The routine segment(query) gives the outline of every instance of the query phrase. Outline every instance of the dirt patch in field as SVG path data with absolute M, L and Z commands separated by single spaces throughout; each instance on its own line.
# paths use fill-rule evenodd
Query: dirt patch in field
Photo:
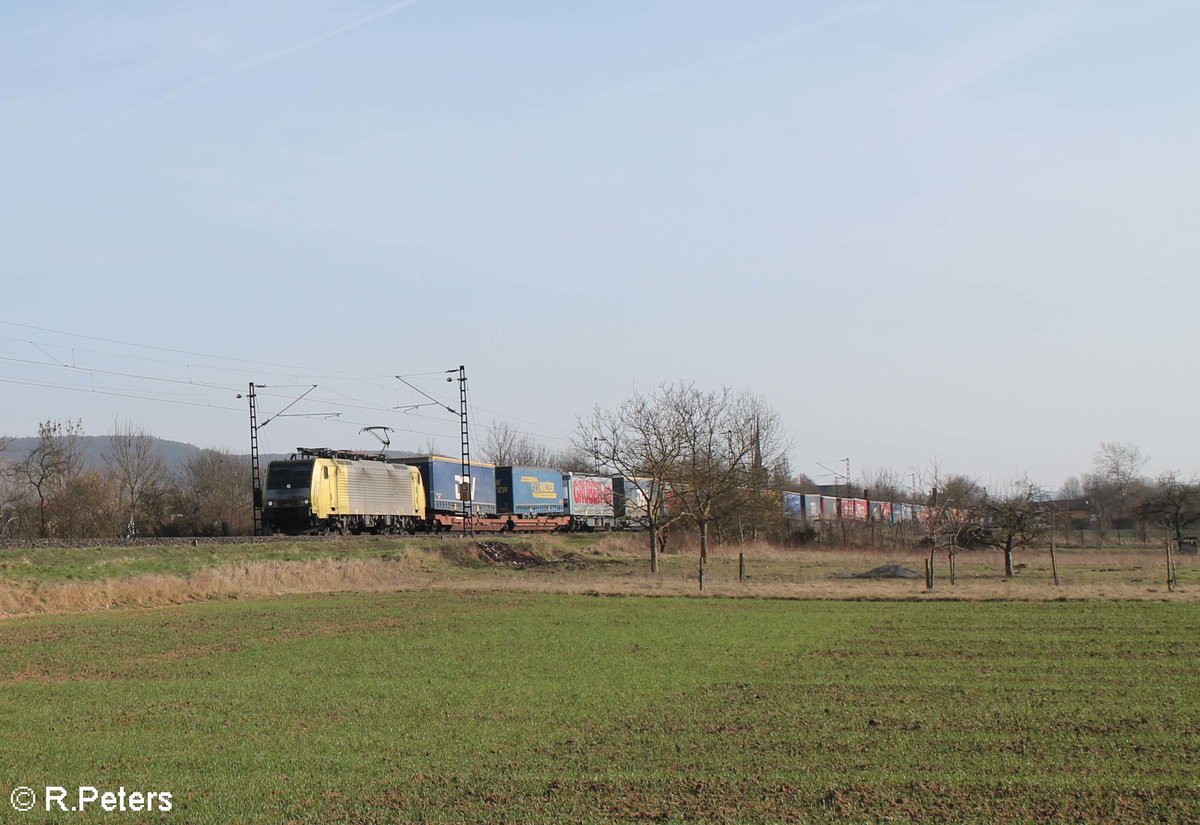
M 863 572 L 855 574 L 841 572 L 829 574 L 831 578 L 850 579 L 919 579 L 923 576 L 916 571 L 898 564 L 888 564 Z
M 528 548 L 499 542 L 479 542 L 474 545 L 479 558 L 492 564 L 517 569 L 524 569 L 565 564 L 577 566 L 585 560 L 576 553 L 567 553 L 557 557 L 547 558 L 538 555 Z

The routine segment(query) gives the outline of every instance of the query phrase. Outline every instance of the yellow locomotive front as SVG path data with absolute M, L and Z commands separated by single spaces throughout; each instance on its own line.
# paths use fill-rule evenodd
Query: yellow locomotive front
M 413 532 L 425 525 L 425 490 L 417 468 L 382 461 L 344 458 L 331 456 L 306 456 L 271 462 L 268 469 L 263 511 L 263 524 L 266 531 L 291 534 L 336 532 L 358 534 L 364 532 L 384 533 Z

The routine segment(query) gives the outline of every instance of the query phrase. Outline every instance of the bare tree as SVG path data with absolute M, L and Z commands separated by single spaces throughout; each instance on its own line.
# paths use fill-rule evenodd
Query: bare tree
M 52 514 L 53 532 L 59 537 L 86 537 L 115 536 L 120 533 L 121 518 L 118 492 L 103 473 L 94 467 L 82 469 L 68 476 L 59 490 L 55 492 L 47 510 Z
M 1120 442 L 1102 442 L 1093 459 L 1094 472 L 1090 477 L 1100 503 L 1109 503 L 1108 514 L 1101 513 L 1102 519 L 1105 514 L 1117 533 L 1118 545 L 1120 541 L 1119 519 L 1124 516 L 1130 488 L 1141 470 L 1149 460 L 1135 444 Z
M 869 491 L 869 498 L 874 501 L 899 501 L 906 500 L 909 494 L 904 490 L 901 476 L 893 468 L 880 468 L 872 469 L 866 468 L 860 474 L 860 487 Z
M 1200 486 L 1195 478 L 1186 482 L 1179 478 L 1175 472 L 1168 472 L 1159 476 L 1146 500 L 1139 507 L 1145 517 L 1154 521 L 1172 532 L 1177 542 L 1183 539 L 1183 529 L 1200 522 Z
M 15 525 L 19 526 L 20 514 L 23 502 L 23 489 L 18 485 L 14 466 L 0 459 L 0 538 L 6 537 Z M 4 453 L 10 445 L 10 439 L 0 437 L 0 454 Z
M 574 447 L 570 447 L 550 457 L 547 466 L 559 469 L 565 472 L 584 473 L 597 471 L 597 463 L 595 458 Z
M 602 467 L 618 473 L 637 489 L 645 502 L 652 573 L 658 571 L 661 533 L 679 514 L 667 515 L 668 478 L 683 454 L 682 434 L 666 401 L 667 388 L 661 388 L 650 398 L 634 392 L 617 409 L 605 410 L 597 405 L 590 417 L 579 419 L 573 451 L 590 458 L 589 470 L 598 471 Z
M 549 449 L 530 435 L 519 430 L 507 421 L 501 421 L 489 427 L 483 443 L 482 454 L 486 460 L 499 466 L 527 466 L 538 467 L 551 466 L 553 455 Z
M 249 533 L 252 524 L 251 507 L 252 494 L 246 459 L 223 450 L 205 449 L 193 456 L 185 465 L 181 487 L 183 509 L 190 515 L 194 531 L 204 535 L 236 535 Z
M 974 507 L 977 521 L 982 528 L 978 532 L 980 542 L 1003 551 L 1005 576 L 1009 578 L 1013 576 L 1012 554 L 1015 549 L 1031 545 L 1047 534 L 1051 528 L 1051 514 L 1047 505 L 1044 491 L 1024 477 L 998 493 L 990 494 Z
M 662 389 L 660 396 L 672 428 L 678 432 L 682 452 L 667 477 L 673 497 L 682 513 L 697 526 L 700 542 L 700 562 L 702 578 L 708 559 L 710 526 L 743 488 L 761 486 L 768 466 L 780 466 L 786 476 L 778 416 L 758 397 L 748 393 L 737 393 L 727 388 L 714 392 L 703 391 L 691 384 Z
M 166 465 L 156 447 L 154 438 L 148 431 L 130 421 L 115 421 L 110 439 L 110 449 L 104 458 L 110 473 L 116 481 L 123 505 L 127 508 L 129 516 L 127 532 L 130 537 L 137 534 L 137 519 L 142 515 L 144 502 L 151 493 L 162 484 L 166 476 Z
M 974 537 L 975 511 L 987 493 L 977 480 L 961 474 L 943 474 L 940 462 L 934 460 L 928 470 L 917 473 L 920 485 L 928 490 L 921 522 L 924 532 L 923 542 L 929 549 L 929 583 L 932 584 L 933 568 L 937 551 L 944 548 L 950 565 L 952 582 L 954 578 L 955 558 L 960 548 L 975 543 Z
M 1080 479 L 1076 476 L 1071 476 L 1065 479 L 1058 492 L 1060 499 L 1081 499 L 1085 498 L 1086 494 L 1084 486 Z
M 38 443 L 12 469 L 13 477 L 32 491 L 37 500 L 39 534 L 42 538 L 49 536 L 48 511 L 52 497 L 66 487 L 69 481 L 81 468 L 81 454 L 79 441 L 84 431 L 80 421 L 55 422 L 49 420 L 38 424 Z

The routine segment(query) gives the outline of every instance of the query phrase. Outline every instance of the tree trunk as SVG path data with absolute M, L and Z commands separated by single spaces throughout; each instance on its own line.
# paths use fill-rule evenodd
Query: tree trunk
M 659 569 L 659 557 L 658 530 L 656 524 L 652 523 L 649 526 L 650 556 L 651 572 L 656 574 Z
M 700 556 L 702 564 L 706 564 L 708 560 L 708 521 L 703 521 L 699 523 L 700 545 Z
M 1012 542 L 1010 538 L 1006 543 L 1004 550 L 1005 572 L 1006 578 L 1013 578 L 1012 547 Z

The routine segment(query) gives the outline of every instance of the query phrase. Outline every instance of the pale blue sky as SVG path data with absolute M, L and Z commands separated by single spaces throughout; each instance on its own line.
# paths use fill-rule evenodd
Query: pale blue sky
M 506 417 L 562 447 L 578 414 L 674 379 L 757 390 L 784 415 L 797 472 L 849 455 L 855 467 L 929 465 L 1000 480 L 1023 470 L 1050 486 L 1087 469 L 1099 441 L 1134 441 L 1155 459 L 1148 470 L 1200 471 L 1193 421 L 1200 401 L 1194 374 L 1200 211 L 1199 5 L 1189 2 L 454 2 L 76 2 L 0 5 L 0 216 L 5 255 L 0 364 L 0 382 L 0 433 L 32 434 L 39 419 L 81 417 L 89 433 L 106 433 L 114 417 L 134 418 L 162 437 L 245 450 L 245 415 L 228 389 L 250 381 L 321 384 L 295 411 L 343 411 L 342 421 L 282 418 L 264 432 L 271 450 L 314 444 L 367 447 L 361 424 L 396 425 L 395 446 L 458 449 L 454 419 L 385 411 L 413 397 L 388 376 L 467 365 L 479 424 Z M 214 409 L 47 388 L 46 383 L 212 405 Z M 283 370 L 204 355 L 305 366 Z M 171 348 L 158 352 L 94 338 Z M 16 322 L 91 338 L 12 326 Z

